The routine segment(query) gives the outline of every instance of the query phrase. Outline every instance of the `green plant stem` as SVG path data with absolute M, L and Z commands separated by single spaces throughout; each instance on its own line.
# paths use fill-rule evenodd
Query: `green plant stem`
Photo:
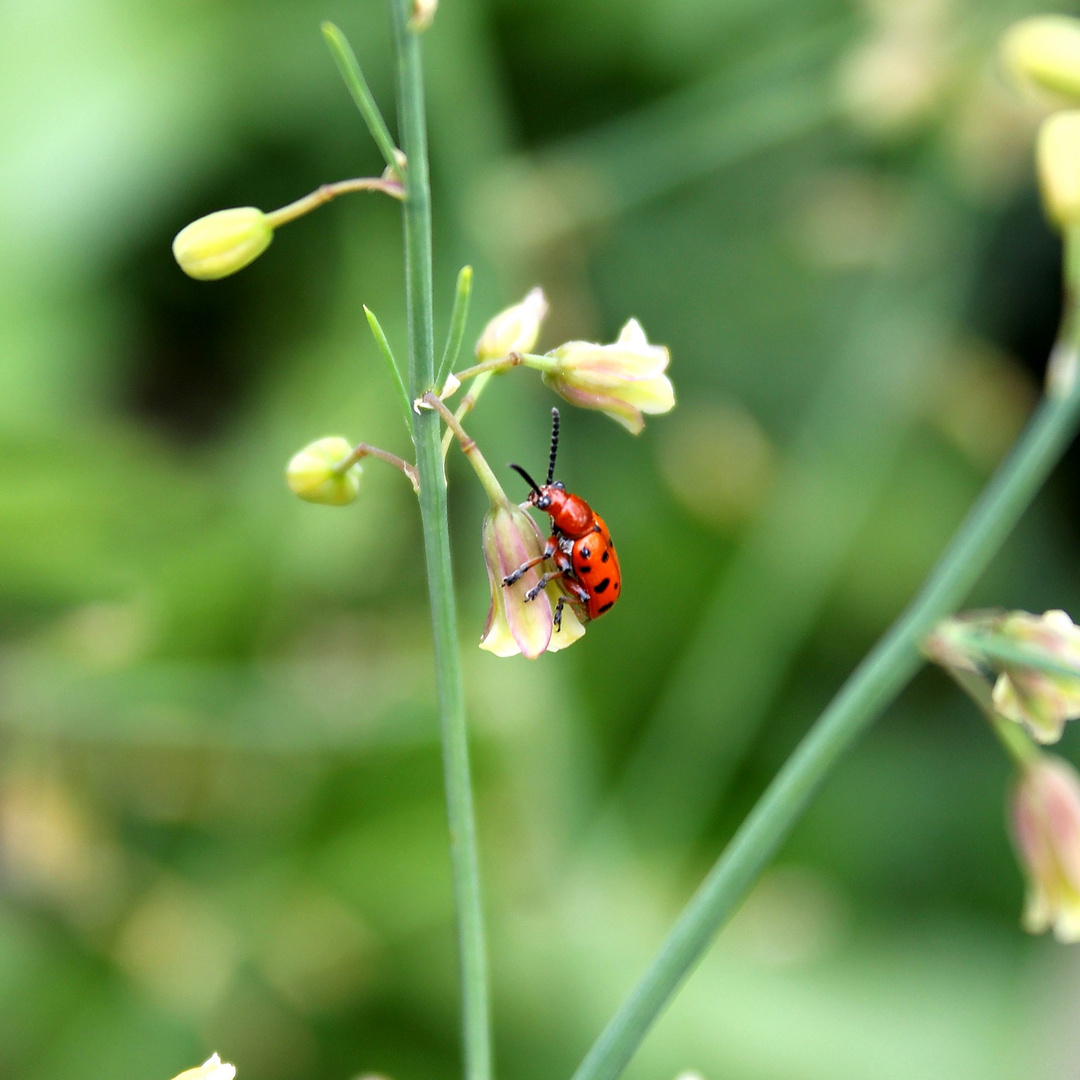
M 490 371 L 477 376 L 472 382 L 468 391 L 459 404 L 454 416 L 455 420 L 459 422 L 472 410 L 494 373 Z M 452 429 L 448 428 L 443 437 L 442 452 L 444 461 L 454 434 Z
M 428 392 L 423 399 L 428 407 L 438 412 L 447 425 L 447 433 L 452 437 L 456 436 L 463 452 L 468 459 L 494 508 L 510 502 L 497 478 L 478 448 L 475 441 L 464 430 L 459 420 L 434 392 Z
M 277 228 L 302 216 L 326 204 L 342 194 L 358 192 L 380 192 L 400 200 L 403 196 L 403 186 L 396 180 L 364 177 L 324 184 L 309 194 L 285 206 L 266 214 L 266 218 L 272 228 Z
M 1019 724 L 1005 718 L 997 712 L 993 702 L 990 684 L 980 674 L 957 667 L 947 667 L 949 674 L 977 705 L 1008 755 L 1018 767 L 1024 768 L 1030 765 L 1039 757 L 1040 751 L 1033 741 Z
M 1046 396 L 1009 456 L 988 485 L 916 597 L 857 668 L 771 782 L 681 914 L 653 962 L 579 1066 L 573 1080 L 615 1080 L 667 1004 L 702 957 L 717 931 L 730 917 L 786 837 L 838 759 L 902 689 L 922 664 L 918 646 L 937 620 L 956 608 L 978 579 L 1073 438 L 1080 420 L 1080 394 L 1074 386 L 1067 395 Z M 1080 342 L 1076 319 L 1066 317 L 1061 345 L 1075 353 Z
M 462 993 L 465 1080 L 490 1080 L 491 1070 L 487 970 L 478 857 L 468 753 L 463 690 L 450 555 L 445 480 L 442 467 L 440 418 L 435 411 L 421 409 L 413 411 L 413 427 L 421 489 L 420 503 L 432 621 L 460 963 Z M 389 0 L 397 54 L 399 126 L 408 163 L 405 179 L 404 223 L 406 291 L 410 347 L 410 396 L 415 401 L 434 386 L 431 206 L 420 36 L 408 30 L 411 5 L 405 0 Z
M 501 373 L 523 364 L 536 370 L 545 371 L 551 371 L 556 368 L 558 361 L 550 356 L 515 352 L 503 357 L 486 360 L 454 374 L 455 378 L 462 382 L 486 373 Z
M 417 472 L 415 467 L 398 456 L 366 443 L 359 443 L 348 456 L 339 463 L 332 471 L 338 475 L 343 475 L 356 463 L 366 457 L 374 457 L 387 463 L 400 470 L 410 481 L 415 491 L 419 494 L 419 482 Z
M 332 22 L 322 22 L 321 30 L 347 88 L 390 170 L 401 180 L 403 171 L 397 148 L 363 74 L 354 52 L 342 31 Z

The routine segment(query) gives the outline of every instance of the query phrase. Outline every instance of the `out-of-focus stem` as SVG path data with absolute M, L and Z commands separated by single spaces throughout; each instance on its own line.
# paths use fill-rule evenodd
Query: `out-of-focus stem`
M 679 917 L 655 959 L 581 1063 L 572 1080 L 616 1080 L 642 1040 L 776 852 L 833 766 L 914 675 L 922 662 L 918 645 L 938 620 L 957 607 L 976 582 L 1075 435 L 1080 421 L 1080 391 L 1074 379 L 1069 393 L 1053 392 L 1047 395 L 1010 454 L 994 476 L 913 601 L 853 673 L 769 785 Z M 1074 354 L 1080 346 L 1080 327 L 1071 310 L 1064 321 L 1058 348 Z

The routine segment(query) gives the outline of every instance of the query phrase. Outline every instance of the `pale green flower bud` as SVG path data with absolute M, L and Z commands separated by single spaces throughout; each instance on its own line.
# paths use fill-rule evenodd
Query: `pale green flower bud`
M 183 271 L 191 277 L 200 280 L 214 280 L 233 274 L 248 265 L 268 247 L 273 238 L 273 229 L 267 216 L 259 209 L 252 207 L 240 207 L 218 211 L 198 219 L 181 230 L 174 239 L 172 248 L 175 259 Z
M 1019 82 L 1066 97 L 1080 98 L 1080 20 L 1064 15 L 1043 15 L 1028 18 L 1016 23 L 1007 31 L 1002 40 L 1001 51 L 1005 66 Z
M 514 353 L 527 353 L 534 347 L 538 338 L 541 324 L 548 310 L 547 301 L 542 290 L 538 287 L 530 291 L 523 301 L 504 310 L 490 320 L 477 344 L 475 352 L 480 361 L 500 359 Z
M 438 5 L 438 0 L 413 0 L 412 13 L 409 20 L 409 29 L 419 33 L 429 29 L 434 19 Z
M 1040 754 L 1024 767 L 1012 796 L 1011 809 L 1014 843 L 1027 879 L 1027 892 L 1022 924 L 1029 932 L 1040 933 L 1051 928 L 1060 942 L 1080 942 L 1080 775 L 1061 758 Z
M 1080 110 L 1071 110 L 1053 114 L 1044 121 L 1039 131 L 1036 152 L 1039 179 L 1045 212 L 1052 222 L 1063 229 L 1075 228 L 1080 222 Z
M 1080 717 L 1080 678 L 1043 671 L 1020 664 L 1004 664 L 993 688 L 993 705 L 1001 715 L 1023 725 L 1038 742 L 1052 743 L 1060 740 L 1066 721 Z M 1080 630 L 1063 610 L 1050 610 L 1039 616 L 1020 611 L 1011 613 L 1003 619 L 999 631 L 1002 639 L 1036 653 L 1047 660 L 1080 670 Z
M 185 1071 L 177 1075 L 173 1080 L 234 1080 L 236 1070 L 234 1065 L 222 1063 L 216 1052 L 205 1062 L 200 1066 Z
M 580 341 L 568 342 L 550 354 L 551 366 L 544 368 L 544 381 L 569 402 L 580 407 L 602 411 L 616 420 L 635 435 L 644 427 L 643 413 L 655 414 L 669 412 L 675 404 L 672 382 L 664 373 L 669 363 L 669 354 L 666 347 L 649 343 L 642 328 L 635 318 L 624 326 L 615 344 L 601 345 Z
M 1003 612 L 974 612 L 941 621 L 923 644 L 925 654 L 954 673 L 966 673 L 959 680 L 985 709 L 1023 726 L 1037 742 L 1047 744 L 1059 741 L 1067 721 L 1080 718 L 1080 630 L 1063 610 L 1050 610 L 1039 616 L 1023 611 Z M 994 681 L 991 692 L 988 679 Z
M 339 468 L 352 454 L 354 446 L 342 437 L 325 437 L 310 444 L 293 456 L 285 471 L 286 480 L 291 490 L 300 498 L 310 502 L 328 505 L 341 506 L 352 502 L 358 494 L 362 475 L 361 465 L 356 461 L 343 471 Z

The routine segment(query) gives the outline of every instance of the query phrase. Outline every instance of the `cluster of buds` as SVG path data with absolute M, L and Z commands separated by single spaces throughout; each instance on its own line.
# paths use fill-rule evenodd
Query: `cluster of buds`
M 604 344 L 572 340 L 540 356 L 529 351 L 535 346 L 548 305 L 541 288 L 534 288 L 521 302 L 501 312 L 489 322 L 475 347 L 479 365 L 451 376 L 443 390 L 443 397 L 451 396 L 466 379 L 520 365 L 540 371 L 546 384 L 573 406 L 605 413 L 637 435 L 644 427 L 644 414 L 663 414 L 673 409 L 675 402 L 673 386 L 666 372 L 670 359 L 667 347 L 650 343 L 637 319 L 629 319 L 614 343 Z
M 1063 610 L 1050 610 L 1039 616 L 1024 612 L 977 612 L 942 620 L 924 644 L 925 653 L 948 670 L 985 713 L 1020 770 L 1009 804 L 1014 844 L 1028 884 L 1022 925 L 1033 934 L 1051 929 L 1060 942 L 1080 941 L 1080 778 L 1068 762 L 1040 751 L 1035 743 L 1053 743 L 1059 740 L 1067 721 L 1080 717 L 1080 630 Z
M 536 287 L 520 302 L 500 312 L 488 322 L 476 345 L 477 366 L 444 378 L 441 397 L 432 392 L 410 403 L 402 373 L 376 316 L 365 308 L 370 327 L 400 393 L 404 408 L 437 408 L 446 422 L 443 453 L 455 434 L 490 498 L 482 529 L 482 547 L 491 589 L 491 605 L 480 647 L 499 656 L 520 655 L 530 658 L 563 648 L 583 635 L 581 596 L 568 593 L 555 571 L 540 580 L 546 546 L 538 527 L 525 510 L 510 501 L 460 423 L 494 373 L 522 365 L 541 371 L 545 383 L 573 405 L 607 413 L 636 435 L 643 429 L 643 414 L 667 413 L 674 405 L 673 387 L 667 375 L 668 349 L 649 343 L 639 323 L 632 318 L 612 345 L 572 341 L 544 355 L 532 354 L 549 306 L 542 290 Z M 230 208 L 205 215 L 182 229 L 173 240 L 173 254 L 182 271 L 199 280 L 217 280 L 245 268 L 270 246 L 276 229 L 346 192 L 375 191 L 404 199 L 408 162 L 394 143 L 347 41 L 333 24 L 324 24 L 323 32 L 346 83 L 388 165 L 382 176 L 350 179 L 324 185 L 308 195 L 268 214 L 255 207 Z M 362 479 L 361 458 L 374 456 L 402 470 L 420 495 L 417 466 L 379 448 L 330 435 L 310 443 L 292 457 L 285 470 L 286 484 L 300 499 L 321 505 L 343 506 L 357 499 Z M 450 371 L 459 351 L 467 315 L 472 276 L 469 266 L 460 273 L 443 370 Z M 439 0 L 413 0 L 408 29 L 419 34 L 430 26 Z M 455 416 L 444 403 L 467 379 L 473 380 Z M 193 1075 L 186 1080 L 228 1080 Z

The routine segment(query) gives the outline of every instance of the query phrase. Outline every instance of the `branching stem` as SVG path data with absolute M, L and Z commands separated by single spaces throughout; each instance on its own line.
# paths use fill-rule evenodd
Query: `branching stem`
M 415 491 L 419 494 L 419 477 L 415 467 L 398 456 L 366 443 L 359 443 L 350 454 L 332 470 L 339 475 L 344 475 L 352 465 L 365 457 L 374 457 L 391 465 L 403 472 L 410 481 Z
M 310 194 L 265 215 L 272 228 L 277 228 L 302 216 L 333 200 L 339 195 L 355 192 L 381 192 L 399 200 L 404 197 L 404 190 L 401 184 L 394 180 L 379 178 L 354 178 L 332 183 L 324 184 Z

